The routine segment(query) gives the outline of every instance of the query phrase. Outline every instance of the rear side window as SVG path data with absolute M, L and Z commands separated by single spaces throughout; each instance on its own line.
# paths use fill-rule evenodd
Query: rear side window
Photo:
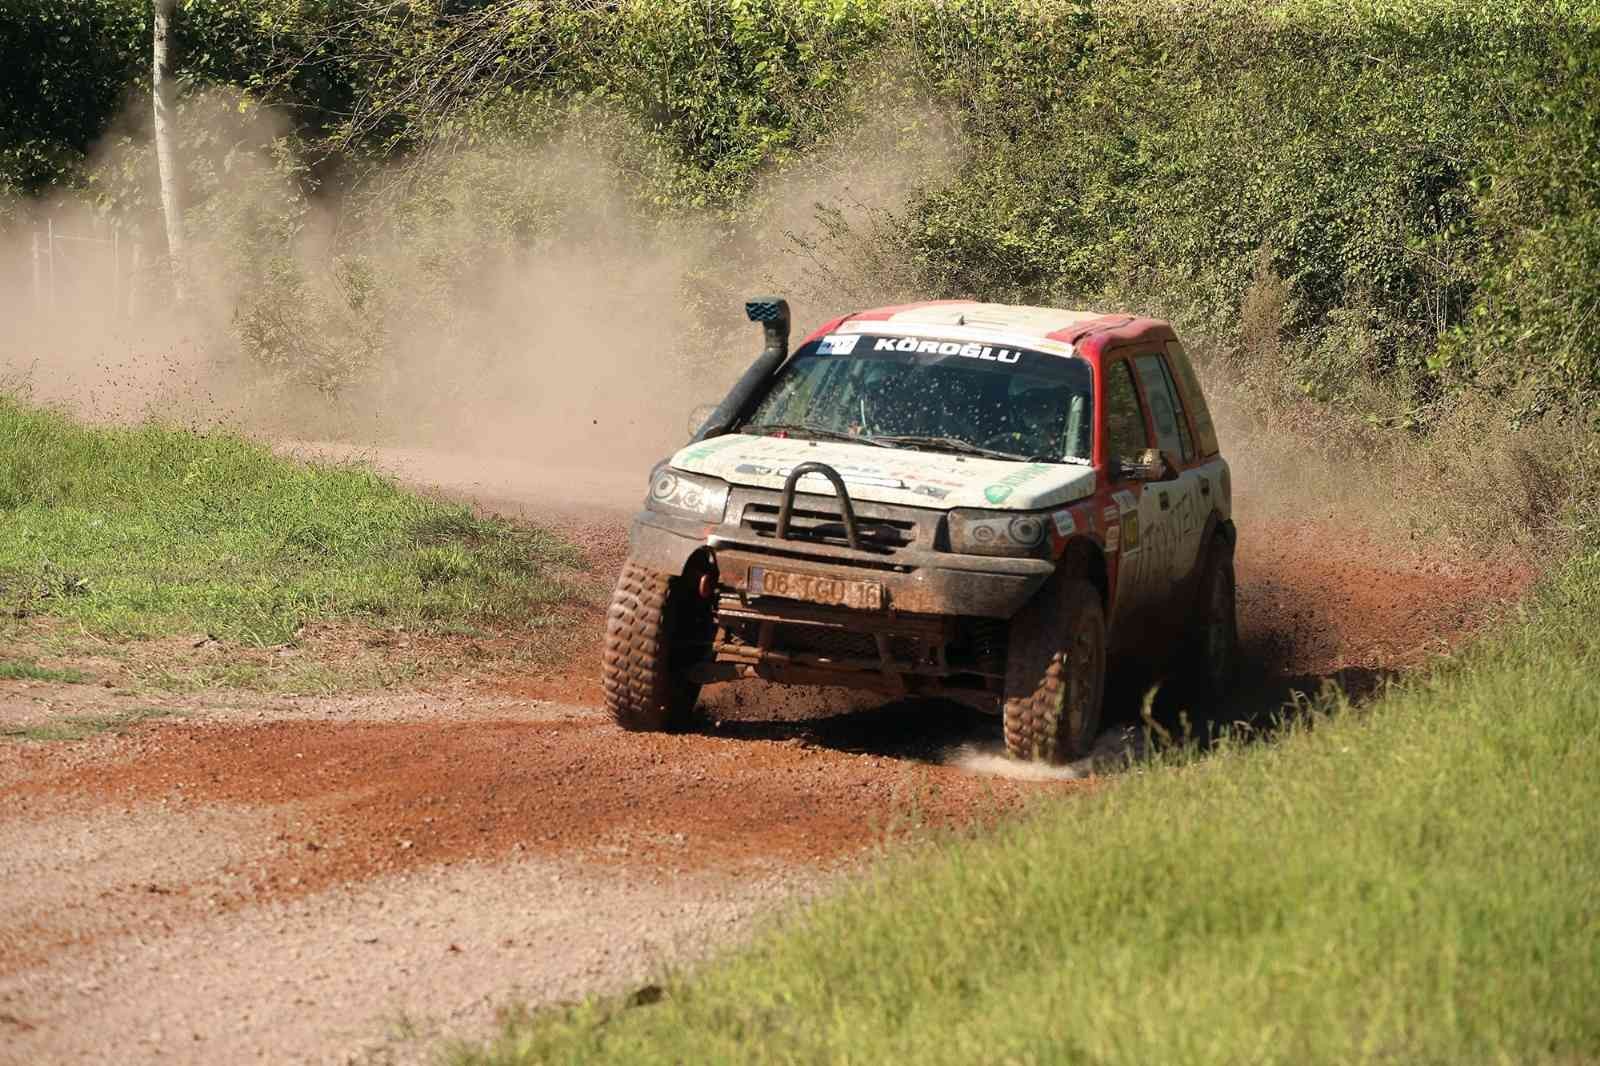
M 1134 361 L 1149 404 L 1159 447 L 1165 454 L 1181 457 L 1181 461 L 1187 463 L 1194 459 L 1194 450 L 1182 404 L 1161 356 L 1157 355 L 1136 356 Z
M 1148 435 L 1143 411 L 1128 362 L 1118 361 L 1107 368 L 1105 388 L 1108 463 L 1114 471 L 1119 460 L 1135 461 L 1141 453 L 1149 447 Z
M 1190 360 L 1182 344 L 1176 341 L 1167 341 L 1166 348 L 1169 363 L 1177 378 L 1194 424 L 1199 450 L 1201 456 L 1212 456 L 1220 450 L 1215 428 L 1207 403 Z

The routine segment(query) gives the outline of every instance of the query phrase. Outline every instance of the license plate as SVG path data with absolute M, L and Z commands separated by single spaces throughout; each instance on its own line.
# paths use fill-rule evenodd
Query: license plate
M 883 606 L 883 586 L 877 582 L 851 580 L 751 567 L 749 574 L 749 591 L 756 595 L 767 595 L 864 610 L 880 610 Z

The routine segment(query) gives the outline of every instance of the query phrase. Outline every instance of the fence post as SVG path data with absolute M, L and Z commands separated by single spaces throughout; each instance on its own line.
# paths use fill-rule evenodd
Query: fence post
M 139 306 L 141 292 L 142 274 L 142 244 L 136 240 L 132 248 L 127 314 L 130 319 L 136 316 Z
M 52 218 L 47 219 L 49 289 L 49 307 L 53 312 L 56 308 L 56 301 L 55 238 Z

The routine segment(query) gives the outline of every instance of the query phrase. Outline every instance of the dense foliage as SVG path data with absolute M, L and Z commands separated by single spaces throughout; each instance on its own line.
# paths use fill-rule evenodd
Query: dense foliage
M 360 321 L 386 282 L 352 258 L 374 226 L 417 242 L 419 262 L 439 249 L 429 221 L 470 204 L 495 218 L 449 239 L 534 245 L 565 225 L 573 212 L 506 149 L 577 128 L 609 157 L 640 209 L 658 218 L 708 210 L 728 219 L 747 209 L 761 178 L 845 130 L 917 98 L 952 116 L 965 152 L 954 174 L 932 173 L 921 195 L 892 220 L 892 237 L 925 292 L 1055 302 L 1086 300 L 1150 308 L 1180 319 L 1225 359 L 1271 351 L 1282 382 L 1315 400 L 1370 410 L 1375 381 L 1387 397 L 1382 418 L 1414 430 L 1432 426 L 1466 394 L 1488 395 L 1511 418 L 1582 414 L 1600 382 L 1600 150 L 1600 10 L 1593 2 L 1223 0 L 1200 6 L 1157 0 L 717 0 L 713 2 L 549 0 L 211 0 L 184 4 L 180 17 L 193 216 L 263 288 L 241 317 L 244 350 L 272 365 L 298 362 L 296 335 L 352 337 L 326 364 L 382 360 L 385 341 Z M 144 0 L 8 0 L 0 33 L 5 106 L 0 183 L 13 196 L 84 184 L 107 210 L 139 211 L 154 202 L 142 123 L 113 124 L 131 89 L 146 76 Z M 299 233 L 305 209 L 320 200 L 358 219 L 329 289 L 346 322 L 270 312 L 274 298 L 304 303 L 308 280 L 278 255 Z M 213 197 L 251 171 L 292 182 L 280 208 L 244 213 Z M 472 279 L 432 256 L 429 281 L 445 297 Z M 127 151 L 95 169 L 85 155 L 106 132 Z M 338 372 L 308 375 L 336 389 Z

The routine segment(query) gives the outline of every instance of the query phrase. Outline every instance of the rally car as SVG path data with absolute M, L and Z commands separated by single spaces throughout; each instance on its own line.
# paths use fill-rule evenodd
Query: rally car
M 751 678 L 953 698 L 1001 713 L 1007 750 L 1020 759 L 1060 762 L 1086 754 L 1099 727 L 1108 655 L 1178 664 L 1198 691 L 1215 698 L 1230 684 L 1237 648 L 1230 472 L 1188 355 L 1168 323 L 1135 316 L 962 301 L 936 301 L 857 312 L 828 322 L 789 352 L 789 305 L 774 297 L 747 302 L 747 315 L 765 326 L 766 348 L 686 446 L 654 468 L 607 615 L 602 677 L 608 709 L 627 730 L 667 730 L 688 725 L 702 684 Z

